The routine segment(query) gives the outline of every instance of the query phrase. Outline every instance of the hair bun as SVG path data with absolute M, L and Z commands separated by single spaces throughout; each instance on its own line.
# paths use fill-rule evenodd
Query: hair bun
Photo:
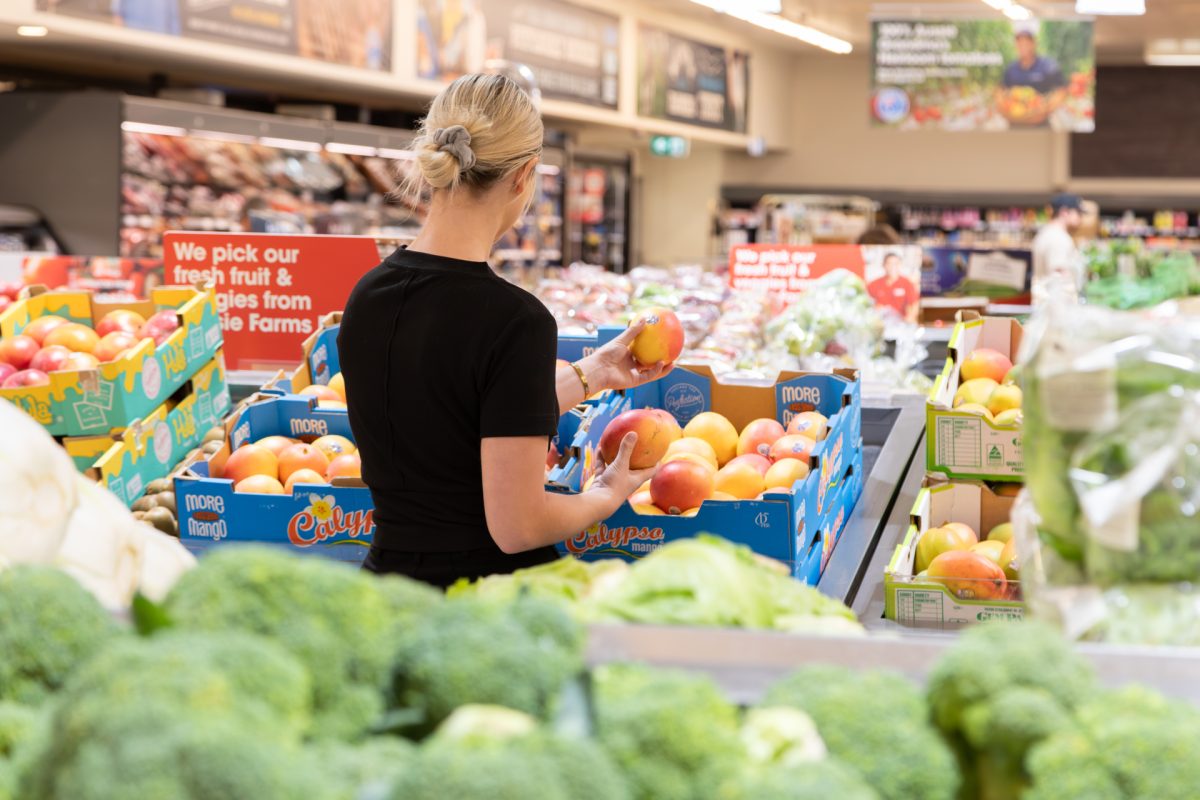
M 466 172 L 473 168 L 476 162 L 476 155 L 471 146 L 472 137 L 469 131 L 462 125 L 455 125 L 445 128 L 437 128 L 432 132 L 431 137 L 438 150 L 451 154 L 459 163 L 460 170 Z

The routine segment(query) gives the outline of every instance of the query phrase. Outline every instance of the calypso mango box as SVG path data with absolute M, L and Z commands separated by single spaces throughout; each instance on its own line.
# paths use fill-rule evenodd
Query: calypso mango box
M 302 362 L 289 379 L 289 387 L 291 391 L 297 392 L 310 385 L 327 385 L 332 377 L 340 372 L 340 362 L 338 353 L 337 340 L 340 330 L 342 312 L 333 312 L 324 316 L 319 320 L 318 329 L 302 343 Z
M 331 485 L 297 485 L 291 494 L 278 495 L 234 492 L 231 480 L 215 477 L 236 447 L 274 434 L 310 440 L 330 433 L 351 437 L 345 411 L 318 409 L 314 398 L 263 395 L 251 399 L 226 421 L 226 443 L 210 460 L 197 462 L 174 478 L 180 539 L 191 552 L 199 555 L 210 547 L 226 542 L 252 542 L 282 545 L 298 552 L 318 554 L 353 563 L 362 563 L 374 532 L 373 507 L 369 491 L 360 480 L 339 478 Z
M 998 425 L 981 415 L 954 410 L 954 397 L 961 384 L 960 373 L 962 363 L 978 348 L 987 347 L 1014 358 L 1021 341 L 1023 329 L 1018 321 L 1006 318 L 981 317 L 975 312 L 965 311 L 959 313 L 959 320 L 951 335 L 948 358 L 927 399 L 926 407 L 927 471 L 941 473 L 953 479 L 1022 482 L 1024 473 L 1021 427 Z
M 705 501 L 694 517 L 637 514 L 628 502 L 610 517 L 558 546 L 562 552 L 586 559 L 611 557 L 640 558 L 670 541 L 709 532 L 750 546 L 754 551 L 792 565 L 793 576 L 815 583 L 862 490 L 861 390 L 857 372 L 843 369 L 831 374 L 782 373 L 774 384 L 725 384 L 718 382 L 708 367 L 682 367 L 637 392 L 637 402 L 656 399 L 647 406 L 667 409 L 682 426 L 703 410 L 721 413 L 740 429 L 756 418 L 771 417 L 786 425 L 794 414 L 815 409 L 830 419 L 828 436 L 817 445 L 810 460 L 810 475 L 794 484 L 791 494 L 778 494 L 761 500 Z M 598 464 L 599 441 L 608 422 L 635 405 L 634 395 L 615 394 L 578 435 L 573 445 L 579 452 L 579 464 L 574 474 L 553 476 L 559 491 L 577 491 Z
M 90 292 L 75 290 L 47 290 L 43 287 L 28 287 L 25 296 L 0 315 L 0 335 L 17 335 L 36 318 L 54 314 L 93 327 L 105 314 L 116 309 L 130 309 L 147 318 L 160 310 L 175 310 L 180 325 L 160 347 L 147 338 L 119 358 L 89 370 L 51 372 L 49 385 L 0 390 L 0 396 L 21 408 L 56 436 L 105 435 L 151 413 L 215 356 L 223 341 L 213 290 L 188 287 L 160 287 L 153 290 L 150 301 L 108 302 L 95 299 Z
M 947 482 L 937 479 L 927 479 L 913 506 L 910 526 L 903 542 L 897 547 L 885 573 L 885 617 L 906 626 L 928 628 L 955 628 L 991 619 L 1022 619 L 1024 612 L 1018 581 L 1009 581 L 1000 587 L 990 580 L 973 579 L 967 576 L 941 579 L 921 578 L 914 574 L 918 540 L 925 532 L 948 522 L 958 522 L 968 525 L 982 538 L 995 527 L 1009 520 L 1014 497 L 1000 495 L 984 484 L 973 482 Z
M 207 431 L 220 423 L 230 407 L 230 398 L 226 380 L 223 354 L 219 354 L 203 367 L 171 398 L 148 416 L 130 424 L 87 473 L 129 505 L 142 495 L 148 482 L 167 476 L 191 449 L 199 445 Z

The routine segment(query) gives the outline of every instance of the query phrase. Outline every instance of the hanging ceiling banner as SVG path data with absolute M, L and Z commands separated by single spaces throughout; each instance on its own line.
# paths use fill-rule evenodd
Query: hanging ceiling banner
M 1095 129 L 1095 66 L 1092 22 L 1084 20 L 903 20 L 872 21 L 872 121 L 875 126 L 904 130 L 995 131 L 1039 129 L 1085 133 Z
M 643 25 L 638 29 L 638 115 L 741 133 L 745 133 L 749 83 L 749 55 L 745 52 L 683 38 L 660 28 Z
M 417 72 L 422 79 L 451 80 L 465 74 L 483 71 L 487 60 L 499 59 L 529 67 L 544 97 L 615 109 L 618 101 L 619 69 L 619 17 L 553 0 L 480 0 L 471 3 L 460 0 L 418 0 Z

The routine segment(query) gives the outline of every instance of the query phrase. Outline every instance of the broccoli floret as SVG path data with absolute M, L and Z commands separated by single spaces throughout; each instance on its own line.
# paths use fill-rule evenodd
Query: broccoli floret
M 927 800 L 953 800 L 959 788 L 958 771 L 953 754 L 928 722 L 928 710 L 918 688 L 898 675 L 876 671 L 855 671 L 829 666 L 813 666 L 798 670 L 769 689 L 763 702 L 766 706 L 790 706 L 803 710 L 812 717 L 830 753 L 858 771 L 884 800 L 905 800 L 918 797 Z
M 181 717 L 179 708 L 157 702 L 114 706 L 104 714 L 93 714 L 80 726 L 58 725 L 53 759 L 44 755 L 24 777 L 17 795 L 25 800 L 112 800 L 117 797 L 143 800 L 297 800 L 338 800 L 318 766 L 296 745 L 285 744 L 245 728 L 232 718 L 198 713 Z
M 1032 800 L 1183 800 L 1194 798 L 1200 782 L 1200 712 L 1184 704 L 1172 703 L 1148 689 L 1136 687 L 1101 694 L 1078 709 L 1076 727 L 1059 733 L 1032 748 L 1026 762 L 1033 786 L 1023 797 Z
M 276 640 L 303 662 L 312 677 L 313 703 L 316 719 L 313 732 L 318 737 L 345 738 L 360 734 L 379 718 L 383 711 L 383 695 L 398 634 L 441 600 L 435 589 L 398 577 L 380 578 L 328 560 L 303 557 L 265 546 L 232 546 L 215 550 L 194 569 L 183 576 L 166 600 L 166 613 L 174 626 L 192 630 L 241 630 L 260 634 Z
M 711 796 L 711 800 L 834 800 L 880 800 L 880 795 L 868 785 L 856 770 L 836 759 L 825 759 L 795 767 L 774 767 L 750 770 L 740 777 L 723 785 Z
M 359 800 L 365 797 L 385 797 L 394 783 L 415 758 L 415 746 L 407 740 L 391 736 L 373 736 L 354 743 L 324 740 L 311 746 L 308 751 L 311 758 L 319 764 L 322 771 L 336 787 L 339 800 Z
M 598 740 L 627 777 L 635 800 L 697 800 L 736 774 L 745 759 L 740 741 L 738 711 L 709 679 L 682 672 L 662 671 L 634 665 L 607 665 L 594 671 L 595 724 Z
M 121 635 L 122 630 L 107 611 L 81 586 L 67 574 L 49 567 L 19 566 L 0 572 L 0 699 L 35 705 L 61 687 L 73 670 L 110 641 Z
M 566 682 L 582 672 L 583 631 L 557 604 L 531 597 L 521 597 L 509 604 L 497 604 L 468 597 L 448 601 L 430 610 L 422 621 L 399 636 L 391 699 L 393 708 L 410 710 L 421 718 L 412 728 L 424 733 L 445 719 L 457 707 L 467 704 L 498 704 L 545 719 L 551 714 Z
M 1027 783 L 1023 764 L 1029 748 L 1043 737 L 1059 729 L 1081 704 L 1096 692 L 1096 682 L 1090 665 L 1070 648 L 1058 632 L 1047 626 L 1032 623 L 994 622 L 966 631 L 930 673 L 927 692 L 935 724 L 944 732 L 958 750 L 969 789 L 983 799 L 1017 797 Z
M 0 701 L 0 759 L 8 758 L 12 756 L 17 747 L 31 736 L 42 714 L 38 709 L 31 707 L 9 702 Z

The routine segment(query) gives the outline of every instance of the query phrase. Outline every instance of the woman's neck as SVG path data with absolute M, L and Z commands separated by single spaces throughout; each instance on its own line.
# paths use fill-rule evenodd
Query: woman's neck
M 491 253 L 499 224 L 496 211 L 485 204 L 448 196 L 438 193 L 432 200 L 426 222 L 409 247 L 413 250 L 440 256 L 470 261 L 486 261 Z

